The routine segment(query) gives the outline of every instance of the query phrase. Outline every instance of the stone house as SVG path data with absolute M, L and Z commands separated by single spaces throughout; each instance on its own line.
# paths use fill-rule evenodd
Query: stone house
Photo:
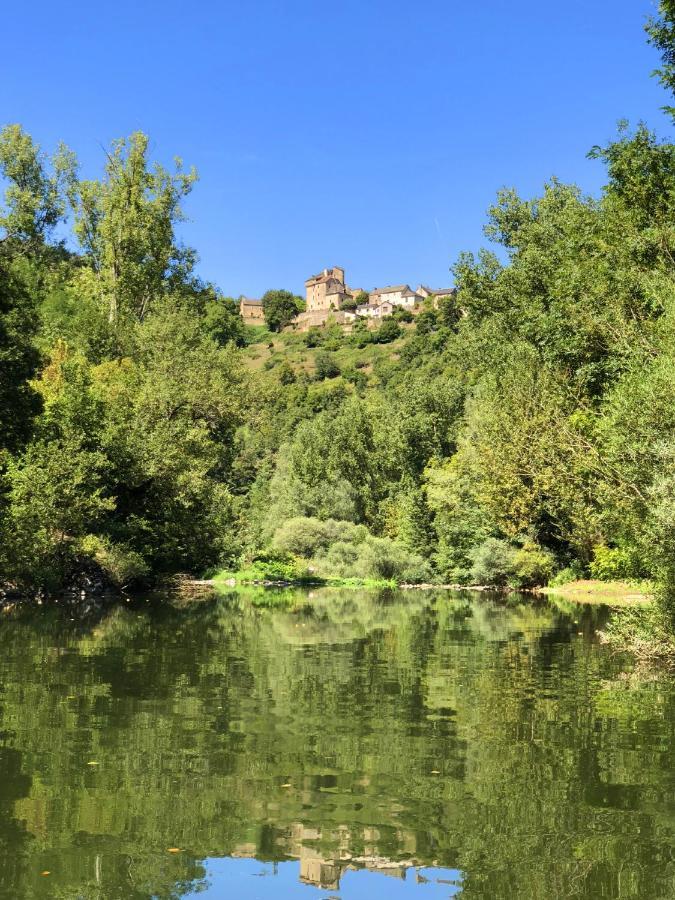
M 377 289 L 370 293 L 371 303 L 378 304 L 386 300 L 395 306 L 400 306 L 412 310 L 423 300 L 423 295 L 414 291 L 406 284 L 386 287 Z
M 432 298 L 432 303 L 435 308 L 437 308 L 439 299 L 450 296 L 454 296 L 456 293 L 456 288 L 450 288 L 432 289 L 424 285 L 420 285 L 417 290 L 417 294 L 423 299 Z
M 239 302 L 239 311 L 245 325 L 260 325 L 264 324 L 264 313 L 262 300 L 250 298 L 242 296 Z
M 344 269 L 337 267 L 327 268 L 317 275 L 311 277 L 305 281 L 306 295 L 306 307 L 308 312 L 314 312 L 322 310 L 339 310 L 347 296 L 351 296 L 351 293 L 345 284 L 344 275 Z
M 406 294 L 410 292 L 409 285 L 397 285 L 374 289 L 370 294 L 370 303 L 374 305 L 379 305 L 382 301 L 386 300 L 392 303 L 397 304 L 401 302 L 404 293 Z

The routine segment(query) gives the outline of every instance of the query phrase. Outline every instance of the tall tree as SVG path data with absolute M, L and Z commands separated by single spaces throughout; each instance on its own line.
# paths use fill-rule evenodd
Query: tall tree
M 143 320 L 156 300 L 167 293 L 173 283 L 187 280 L 194 268 L 195 255 L 192 250 L 179 246 L 175 234 L 175 225 L 184 218 L 181 203 L 190 192 L 197 178 L 196 171 L 184 172 L 180 160 L 176 158 L 174 174 L 157 163 L 150 167 L 148 159 L 148 137 L 139 131 L 127 138 L 115 141 L 107 157 L 104 180 L 100 181 L 72 180 L 69 192 L 75 215 L 75 232 L 90 261 L 96 277 L 96 290 L 107 311 L 110 324 L 114 326 L 123 318 Z
M 665 88 L 675 95 L 675 0 L 661 0 L 659 7 L 659 16 L 650 19 L 646 27 L 649 37 L 649 42 L 655 46 L 662 54 L 662 66 L 655 73 Z M 664 109 L 675 119 L 675 107 L 669 106 Z
M 298 299 L 290 292 L 286 290 L 269 290 L 262 296 L 262 301 L 265 320 L 271 331 L 279 331 L 286 325 L 297 315 L 299 310 L 298 303 Z
M 30 385 L 30 379 L 35 375 L 39 361 L 39 355 L 33 343 L 38 321 L 37 312 L 32 298 L 24 286 L 7 265 L 0 262 L 0 467 L 2 463 L 3 451 L 16 451 L 28 436 L 33 418 L 40 408 L 39 397 Z
M 0 131 L 0 172 L 7 182 L 3 207 L 0 211 L 0 227 L 4 230 L 6 239 L 22 242 L 34 249 L 44 242 L 66 213 L 65 187 L 74 170 L 74 156 L 62 144 L 50 160 L 18 123 L 7 126 Z

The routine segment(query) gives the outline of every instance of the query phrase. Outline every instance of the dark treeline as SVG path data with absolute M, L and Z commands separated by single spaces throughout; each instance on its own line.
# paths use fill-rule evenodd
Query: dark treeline
M 319 349 L 314 377 L 287 364 L 256 373 L 244 364 L 246 334 L 234 303 L 195 277 L 195 253 L 176 242 L 175 227 L 196 175 L 151 164 L 144 134 L 118 142 L 109 150 L 101 180 L 83 181 L 73 154 L 63 146 L 49 159 L 19 126 L 6 127 L 0 138 L 0 167 L 7 186 L 0 224 L 0 424 L 0 562 L 6 583 L 58 589 L 73 572 L 95 565 L 121 585 L 180 570 L 196 572 L 260 558 L 281 563 L 310 558 L 317 569 L 336 574 L 535 585 L 555 575 L 657 579 L 666 598 L 675 577 L 675 149 L 642 125 L 590 153 L 607 167 L 607 185 L 598 199 L 553 179 L 534 200 L 503 190 L 489 213 L 486 235 L 504 251 L 461 256 L 454 267 L 457 297 L 416 317 L 391 355 L 371 373 L 339 371 L 327 346 Z M 664 57 L 660 77 L 667 90 L 675 88 L 675 4 L 667 0 L 647 32 Z M 392 321 L 381 341 L 399 338 L 402 326 Z

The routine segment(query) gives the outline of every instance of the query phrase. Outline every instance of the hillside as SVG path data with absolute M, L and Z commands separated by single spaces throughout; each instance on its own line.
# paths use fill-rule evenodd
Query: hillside
M 357 371 L 368 379 L 368 386 L 375 386 L 378 382 L 376 374 L 379 365 L 395 363 L 409 335 L 414 332 L 414 326 L 402 323 L 401 328 L 403 333 L 400 338 L 384 344 L 369 343 L 359 346 L 362 342 L 338 328 L 317 330 L 310 334 L 287 331 L 275 333 L 262 329 L 247 327 L 245 331 L 246 346 L 243 355 L 246 367 L 253 372 L 263 371 L 278 374 L 283 363 L 287 364 L 296 376 L 303 374 L 311 378 L 316 377 L 316 356 L 329 354 L 332 361 L 349 380 Z M 319 342 L 312 347 L 313 339 Z

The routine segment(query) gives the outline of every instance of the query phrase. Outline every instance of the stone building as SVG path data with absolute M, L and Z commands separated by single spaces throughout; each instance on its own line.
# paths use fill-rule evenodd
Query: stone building
M 264 324 L 264 314 L 262 300 L 258 299 L 249 298 L 242 296 L 239 303 L 239 308 L 240 314 L 245 324 L 250 325 L 260 325 Z
M 308 312 L 314 312 L 322 310 L 339 310 L 346 299 L 355 296 L 355 292 L 348 288 L 345 283 L 345 273 L 342 267 L 334 267 L 330 269 L 327 268 L 317 275 L 313 276 L 305 281 L 306 293 L 306 307 Z
M 432 303 L 434 307 L 438 307 L 438 300 L 445 297 L 453 296 L 457 293 L 455 288 L 450 288 L 432 289 L 429 287 L 424 285 L 420 285 L 417 290 L 417 294 L 423 299 L 432 298 Z

